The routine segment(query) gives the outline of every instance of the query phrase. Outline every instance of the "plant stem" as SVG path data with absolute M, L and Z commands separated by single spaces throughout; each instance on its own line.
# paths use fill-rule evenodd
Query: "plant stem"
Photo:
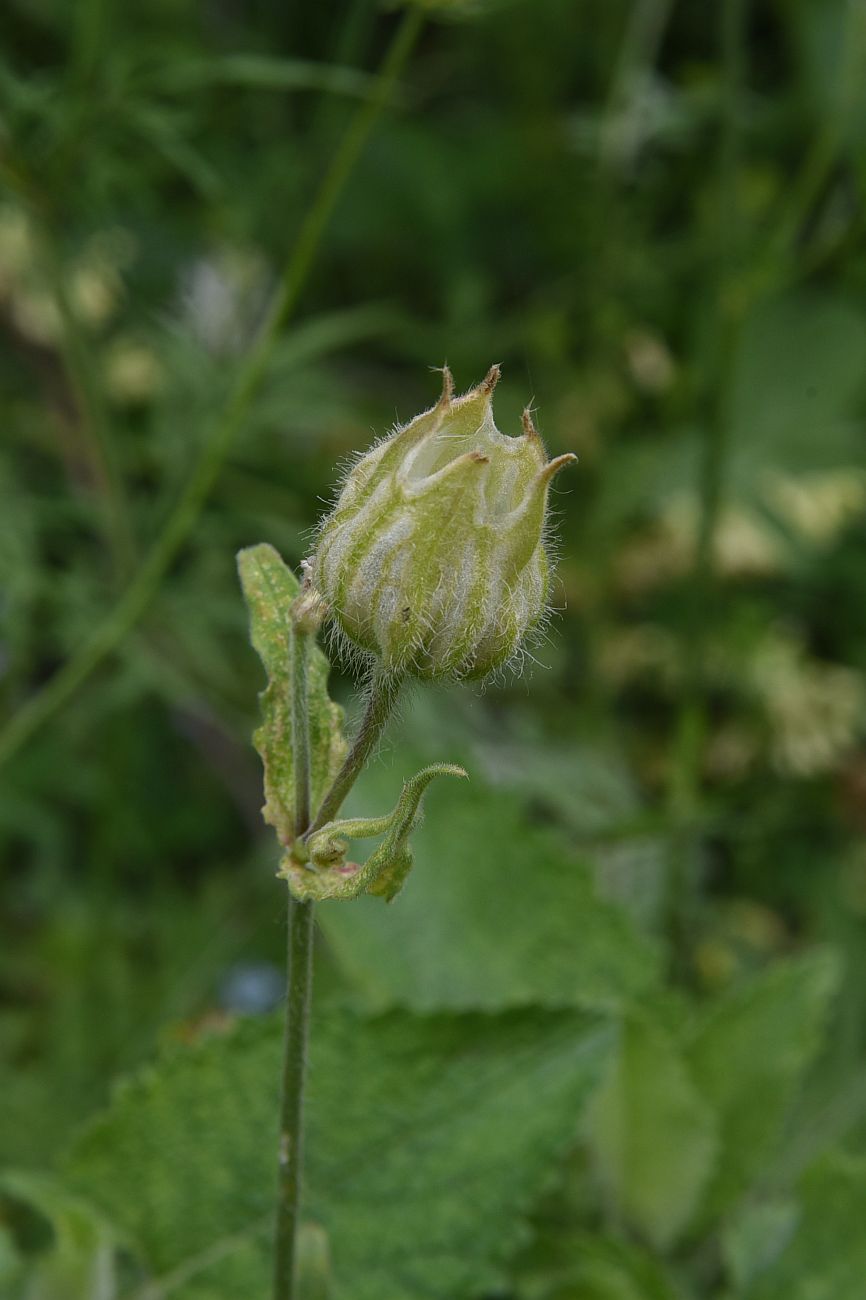
M 372 98 L 360 106 L 338 148 L 298 234 L 269 313 L 256 342 L 239 374 L 229 401 L 160 534 L 124 594 L 93 631 L 79 651 L 51 679 L 46 686 L 27 701 L 0 734 L 0 764 L 12 757 L 66 702 L 99 665 L 120 644 L 142 616 L 191 531 L 215 483 L 236 436 L 244 425 L 250 405 L 262 384 L 279 332 L 293 311 L 310 272 L 328 222 L 374 124 L 387 101 L 418 36 L 423 20 L 419 6 L 408 8 L 382 64 Z
M 297 1243 L 303 1158 L 303 1099 L 312 984 L 313 904 L 295 899 L 289 893 L 286 1014 L 283 1047 L 278 1183 L 273 1300 L 295 1300 L 297 1281 Z M 395 674 L 377 674 L 372 683 L 365 713 L 353 745 L 311 825 L 310 820 L 311 781 L 307 663 L 311 636 L 293 623 L 291 630 L 292 749 L 294 764 L 294 825 L 297 836 L 314 831 L 333 818 L 360 773 L 393 710 L 402 680 Z
M 401 688 L 403 679 L 400 675 L 392 673 L 377 673 L 373 679 L 362 721 L 346 759 L 325 796 L 310 827 L 308 834 L 312 834 L 334 818 L 359 775 L 391 716 Z
M 303 1160 L 303 1099 L 312 981 L 313 923 L 313 904 L 294 899 L 289 892 L 287 924 L 287 990 L 283 1048 L 273 1294 L 275 1300 L 292 1300 L 295 1294 L 298 1221 Z M 290 631 L 291 687 L 291 739 L 294 773 L 294 826 L 296 837 L 303 834 L 310 822 L 311 780 L 308 695 L 308 659 L 310 634 L 292 621 Z
M 314 923 L 312 903 L 299 901 L 288 894 L 287 994 L 283 1052 L 273 1296 L 275 1300 L 295 1300 L 297 1279 L 297 1243 L 301 1184 L 303 1168 L 303 1100 L 310 1012 Z

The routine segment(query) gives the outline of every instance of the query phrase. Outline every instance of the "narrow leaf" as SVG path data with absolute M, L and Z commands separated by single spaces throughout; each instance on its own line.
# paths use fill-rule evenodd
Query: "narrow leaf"
M 682 1053 L 662 1029 L 642 1018 L 625 1021 L 619 1052 L 593 1107 L 589 1133 L 601 1176 L 617 1210 L 659 1249 L 669 1247 L 687 1226 L 713 1169 L 718 1147 L 714 1115 L 696 1087 Z
M 275 828 L 284 847 L 294 841 L 293 810 L 293 760 L 291 742 L 290 635 L 289 609 L 300 591 L 298 580 L 271 545 L 263 544 L 242 550 L 238 556 L 238 569 L 250 617 L 252 642 L 268 674 L 268 686 L 260 696 L 263 721 L 252 738 L 264 764 L 265 805 L 263 811 L 264 819 Z M 308 666 L 312 796 L 314 803 L 321 798 L 345 755 L 346 745 L 342 730 L 343 710 L 329 699 L 327 688 L 329 662 L 317 647 L 311 649 Z
M 436 776 L 446 775 L 466 777 L 465 769 L 452 764 L 433 764 L 405 782 L 398 803 L 390 815 L 378 818 L 342 820 L 328 823 L 309 839 L 307 846 L 310 857 L 309 865 L 298 865 L 287 858 L 284 870 L 294 895 L 303 901 L 320 901 L 326 899 L 353 899 L 366 892 L 393 900 L 402 887 L 413 861 L 408 838 L 421 821 L 421 803 L 426 788 Z M 383 834 L 382 842 L 363 865 L 345 862 L 349 839 L 367 838 Z

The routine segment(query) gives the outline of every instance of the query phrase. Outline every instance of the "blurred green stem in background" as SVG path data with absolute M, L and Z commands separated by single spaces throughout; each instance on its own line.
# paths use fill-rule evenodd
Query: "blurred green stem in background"
M 708 715 L 706 692 L 706 657 L 715 624 L 713 614 L 717 596 L 714 559 L 715 542 L 723 494 L 729 417 L 727 407 L 731 362 L 743 312 L 745 292 L 735 285 L 743 220 L 737 191 L 740 162 L 741 126 L 738 109 L 744 85 L 749 0 L 726 0 L 719 9 L 723 79 L 718 168 L 719 260 L 717 286 L 710 308 L 713 315 L 707 334 L 707 359 L 705 365 L 708 387 L 698 481 L 699 517 L 690 599 L 691 634 L 686 638 L 685 688 L 676 727 L 667 800 L 674 825 L 668 884 L 668 913 L 674 959 L 688 971 L 699 886 L 701 776 Z
M 616 175 L 631 166 L 633 145 L 630 140 L 617 140 L 616 123 L 624 108 L 635 83 L 656 65 L 659 51 L 673 9 L 673 0 L 637 0 L 629 12 L 607 95 L 599 138 L 599 167 L 610 198 L 610 184 Z
M 313 265 L 331 215 L 375 123 L 389 99 L 420 32 L 423 20 L 419 7 L 408 8 L 383 59 L 372 97 L 360 105 L 348 126 L 298 234 L 267 317 L 256 342 L 239 371 L 231 397 L 160 534 L 123 595 L 72 659 L 12 717 L 0 734 L 0 764 L 10 759 L 65 703 L 124 639 L 142 616 L 199 517 L 265 375 L 280 331 L 294 310 Z
M 135 555 L 135 544 L 131 528 L 132 516 L 112 434 L 110 417 L 87 340 L 84 336 L 75 310 L 69 298 L 65 272 L 56 234 L 50 221 L 42 223 L 41 237 L 46 275 L 62 322 L 61 353 L 76 405 L 81 439 L 85 447 L 95 488 L 99 496 L 105 519 L 105 530 L 116 580 L 128 577 L 133 567 Z
M 85 84 L 93 77 L 106 46 L 106 34 L 109 12 L 109 7 L 104 0 L 82 0 L 76 9 L 73 55 L 70 65 L 70 75 L 73 80 Z

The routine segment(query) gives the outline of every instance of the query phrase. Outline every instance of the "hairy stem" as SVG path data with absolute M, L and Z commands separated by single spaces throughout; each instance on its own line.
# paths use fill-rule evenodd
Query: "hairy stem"
M 303 1163 L 303 1099 L 310 1011 L 314 922 L 312 902 L 301 902 L 290 895 L 288 919 L 287 996 L 283 1052 L 278 1185 L 273 1300 L 295 1300 L 297 1293 L 297 1243 Z M 293 622 L 291 634 L 292 739 L 294 766 L 294 823 L 296 835 L 310 834 L 333 818 L 363 768 L 392 713 L 402 680 L 394 674 L 378 674 L 373 680 L 365 713 L 352 747 L 314 819 L 310 821 L 311 782 L 307 666 L 311 636 Z
M 334 818 L 359 775 L 379 739 L 394 709 L 403 681 L 402 677 L 393 673 L 377 673 L 373 680 L 362 721 L 349 752 L 319 808 L 308 833 L 312 834 Z
M 287 993 L 283 1046 L 273 1300 L 292 1300 L 295 1294 L 298 1221 L 303 1160 L 303 1098 L 312 982 L 313 904 L 295 899 L 288 893 L 287 958 Z M 291 683 L 291 738 L 294 772 L 294 834 L 303 835 L 310 822 L 311 782 L 308 692 L 308 663 L 310 634 L 292 621 L 290 635 Z
M 328 222 L 374 124 L 388 100 L 419 33 L 422 21 L 420 7 L 413 6 L 406 12 L 382 64 L 372 98 L 359 107 L 338 148 L 294 244 L 268 317 L 238 377 L 231 397 L 166 524 L 118 603 L 110 610 L 76 654 L 15 715 L 0 734 L 0 763 L 9 759 L 57 712 L 103 661 L 120 644 L 143 615 L 196 522 L 264 378 L 279 332 L 293 311 L 310 272 Z
M 297 1245 L 303 1160 L 303 1103 L 312 982 L 312 964 L 314 921 L 312 903 L 299 901 L 288 894 L 287 995 L 283 1047 L 277 1202 L 273 1290 L 274 1300 L 293 1300 L 297 1293 Z

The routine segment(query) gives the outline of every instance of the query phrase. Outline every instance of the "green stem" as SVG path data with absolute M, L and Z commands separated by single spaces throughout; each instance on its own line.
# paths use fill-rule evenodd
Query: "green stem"
M 303 1160 L 303 1100 L 312 985 L 313 903 L 300 901 L 289 895 L 288 923 L 287 994 L 283 1052 L 273 1300 L 295 1300 L 297 1283 L 297 1245 Z M 394 674 L 375 676 L 362 723 L 348 755 L 311 825 L 310 820 L 311 783 L 307 663 L 311 636 L 293 622 L 291 633 L 292 750 L 294 763 L 294 824 L 297 835 L 310 834 L 332 819 L 360 773 L 393 710 L 400 688 L 400 679 Z
M 414 6 L 406 12 L 380 69 L 374 95 L 359 108 L 338 148 L 296 240 L 273 303 L 257 341 L 240 372 L 227 406 L 162 531 L 123 595 L 77 652 L 15 715 L 0 734 L 0 764 L 12 757 L 62 706 L 120 644 L 142 616 L 193 527 L 217 479 L 239 429 L 243 428 L 251 402 L 263 381 L 279 332 L 293 311 L 311 269 L 329 219 L 376 120 L 388 100 L 423 24 L 420 9 Z
M 346 759 L 325 796 L 310 827 L 308 834 L 312 834 L 334 818 L 359 775 L 379 739 L 394 709 L 403 681 L 402 677 L 393 673 L 377 673 L 373 679 L 362 721 Z
M 313 904 L 296 900 L 288 893 L 287 995 L 283 1046 L 273 1300 L 293 1300 L 297 1279 L 297 1239 L 303 1159 L 303 1099 L 312 984 Z M 296 836 L 304 833 L 310 822 L 311 782 L 308 691 L 308 663 L 310 634 L 292 622 L 290 636 L 291 680 L 291 740 L 294 771 L 294 825 Z
M 293 1300 L 297 1293 L 297 1249 L 301 1184 L 303 1169 L 303 1101 L 311 1000 L 314 921 L 312 903 L 299 901 L 288 894 L 287 995 L 283 1050 L 277 1205 L 273 1291 L 274 1300 Z

